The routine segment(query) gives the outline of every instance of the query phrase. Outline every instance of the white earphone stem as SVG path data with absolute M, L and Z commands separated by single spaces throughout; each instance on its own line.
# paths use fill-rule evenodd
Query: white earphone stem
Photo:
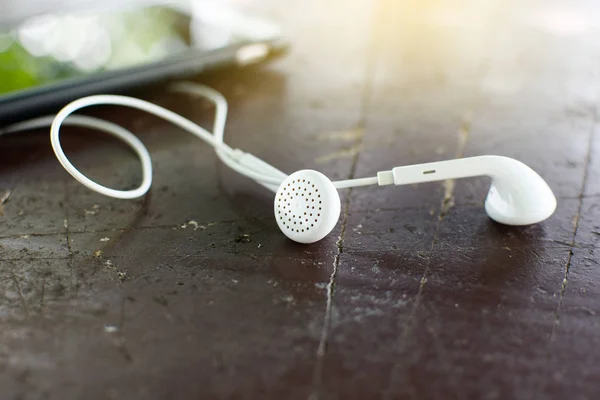
M 490 218 L 498 222 L 509 225 L 527 225 L 541 222 L 553 214 L 557 205 L 557 201 L 551 189 L 541 176 L 528 166 L 521 162 L 507 157 L 489 155 L 398 167 L 391 170 L 378 173 L 379 185 L 401 185 L 480 176 L 488 176 L 492 178 L 492 182 L 485 204 L 486 210 Z

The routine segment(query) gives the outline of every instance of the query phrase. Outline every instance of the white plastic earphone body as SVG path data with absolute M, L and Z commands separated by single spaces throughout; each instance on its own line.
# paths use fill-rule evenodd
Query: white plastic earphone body
M 485 209 L 490 218 L 500 223 L 510 225 L 527 225 L 541 222 L 553 214 L 557 205 L 556 197 L 543 178 L 525 164 L 511 158 L 498 156 L 481 156 L 414 165 L 396 167 L 391 170 L 378 172 L 377 176 L 331 182 L 323 173 L 312 170 L 300 170 L 289 176 L 266 162 L 248 153 L 229 147 L 223 140 L 227 111 L 227 102 L 219 92 L 205 86 L 188 82 L 182 82 L 171 86 L 171 90 L 208 98 L 216 106 L 214 127 L 212 133 L 191 121 L 169 110 L 142 100 L 125 96 L 103 95 L 85 97 L 68 104 L 54 117 L 42 117 L 0 129 L 0 134 L 50 126 L 51 145 L 61 165 L 77 180 L 94 191 L 114 198 L 131 199 L 145 195 L 151 186 L 152 176 L 152 167 L 149 153 L 142 143 L 129 131 L 113 123 L 86 116 L 72 116 L 73 112 L 85 107 L 102 104 L 111 104 L 137 108 L 167 120 L 198 137 L 213 147 L 220 160 L 235 171 L 253 180 L 275 193 L 274 210 L 277 223 L 287 237 L 299 243 L 312 243 L 321 239 L 333 230 L 339 218 L 341 205 L 338 189 L 372 185 L 401 185 L 488 175 L 493 179 L 485 203 Z M 111 189 L 98 184 L 85 176 L 70 162 L 62 149 L 59 138 L 60 127 L 63 123 L 105 131 L 127 143 L 141 159 L 143 178 L 139 188 L 126 191 Z
M 282 232 L 289 238 L 300 243 L 312 243 L 320 240 L 330 233 L 338 222 L 341 210 L 341 201 L 338 191 L 330 180 L 320 172 L 313 170 L 300 170 L 287 177 L 276 192 L 274 204 L 274 212 L 277 223 Z
M 485 201 L 485 208 L 489 217 L 499 223 L 518 226 L 539 223 L 552 215 L 557 207 L 557 201 L 551 189 L 541 176 L 522 162 L 507 157 L 486 155 L 453 160 L 398 167 L 388 171 L 378 173 L 379 185 L 392 184 L 401 185 L 480 176 L 488 176 L 492 178 L 491 186 Z

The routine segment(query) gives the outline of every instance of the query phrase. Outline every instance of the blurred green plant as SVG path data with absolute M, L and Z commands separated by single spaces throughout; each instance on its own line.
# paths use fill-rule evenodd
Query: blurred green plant
M 37 57 L 29 53 L 19 42 L 15 33 L 0 34 L 0 94 L 51 83 L 65 79 L 85 75 L 91 73 L 126 67 L 163 58 L 170 52 L 182 50 L 159 45 L 169 39 L 175 39 L 182 43 L 188 43 L 188 21 L 184 15 L 165 7 L 150 7 L 142 10 L 123 11 L 116 13 L 108 13 L 99 17 L 102 28 L 106 30 L 110 39 L 110 55 L 104 63 L 93 71 L 83 71 L 72 62 L 59 61 L 51 55 Z M 69 35 L 83 35 L 87 32 L 75 32 L 69 31 Z

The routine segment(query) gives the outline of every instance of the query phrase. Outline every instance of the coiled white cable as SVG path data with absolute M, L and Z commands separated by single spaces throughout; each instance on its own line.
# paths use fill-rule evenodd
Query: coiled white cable
M 212 134 L 202 127 L 187 119 L 169 110 L 146 101 L 126 96 L 112 95 L 97 95 L 84 97 L 72 102 L 59 111 L 55 117 L 41 117 L 12 125 L 2 130 L 0 134 L 40 128 L 50 125 L 50 133 L 51 145 L 58 160 L 68 173 L 88 188 L 106 196 L 123 199 L 133 199 L 145 195 L 151 186 L 152 180 L 152 167 L 150 155 L 147 149 L 135 135 L 126 129 L 111 122 L 87 116 L 70 115 L 80 109 L 95 105 L 121 105 L 145 111 L 164 119 L 176 125 L 198 137 L 214 147 L 217 155 L 225 164 L 237 172 L 243 175 L 260 182 L 278 185 L 282 179 L 270 176 L 237 163 L 237 161 L 244 153 L 239 150 L 234 150 L 225 143 L 223 139 L 227 112 L 227 102 L 221 94 L 207 86 L 184 82 L 172 85 L 170 89 L 177 92 L 184 92 L 202 96 L 212 101 L 216 107 L 214 125 Z M 62 148 L 60 141 L 60 129 L 63 124 L 95 129 L 108 133 L 124 142 L 131 147 L 141 160 L 142 174 L 142 182 L 138 188 L 130 190 L 117 190 L 101 185 L 85 176 L 71 163 Z
M 148 151 L 140 140 L 133 134 L 124 128 L 111 122 L 93 117 L 72 115 L 63 123 L 66 125 L 96 129 L 110 134 L 123 141 L 131 147 L 140 159 L 142 168 L 142 182 L 138 188 L 125 191 L 112 189 L 101 185 L 89 179 L 74 167 L 66 157 L 58 140 L 58 131 L 56 135 L 56 142 L 52 141 L 52 146 L 56 155 L 63 166 L 73 177 L 86 186 L 93 190 L 111 197 L 126 199 L 133 199 L 144 195 L 150 188 L 152 181 L 152 168 L 151 159 Z M 53 124 L 55 117 L 45 117 L 37 118 L 13 125 L 1 131 L 0 133 L 10 133 L 21 131 L 46 127 Z
M 150 155 L 147 149 L 135 135 L 126 129 L 111 122 L 92 117 L 71 115 L 76 111 L 94 105 L 119 105 L 142 110 L 164 119 L 198 137 L 215 148 L 216 154 L 223 163 L 240 174 L 254 180 L 275 191 L 287 175 L 284 174 L 263 162 L 261 168 L 255 163 L 244 162 L 243 157 L 249 155 L 238 149 L 233 149 L 224 142 L 224 132 L 228 109 L 226 99 L 217 91 L 203 85 L 189 82 L 179 82 L 168 87 L 172 91 L 205 97 L 215 105 L 215 116 L 212 133 L 193 122 L 165 108 L 140 99 L 117 95 L 96 95 L 84 97 L 72 102 L 59 111 L 56 116 L 38 118 L 15 124 L 0 130 L 0 134 L 9 133 L 50 126 L 51 145 L 58 160 L 68 173 L 89 189 L 110 197 L 122 199 L 133 199 L 145 195 L 151 187 L 152 179 L 152 167 Z M 128 144 L 140 158 L 142 170 L 142 183 L 135 190 L 117 190 L 101 185 L 85 176 L 69 160 L 62 148 L 60 141 L 60 129 L 63 124 L 95 129 L 106 132 Z M 377 177 L 332 182 L 337 189 L 377 184 Z M 267 171 L 275 171 L 269 175 Z

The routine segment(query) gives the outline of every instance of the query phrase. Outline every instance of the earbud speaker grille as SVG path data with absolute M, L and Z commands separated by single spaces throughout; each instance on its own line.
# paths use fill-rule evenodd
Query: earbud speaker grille
M 319 240 L 331 231 L 338 219 L 341 207 L 339 196 L 331 181 L 319 172 L 311 170 L 303 170 L 290 175 L 282 184 L 276 193 L 274 209 L 278 224 L 283 232 L 292 239 L 304 243 L 309 243 Z

